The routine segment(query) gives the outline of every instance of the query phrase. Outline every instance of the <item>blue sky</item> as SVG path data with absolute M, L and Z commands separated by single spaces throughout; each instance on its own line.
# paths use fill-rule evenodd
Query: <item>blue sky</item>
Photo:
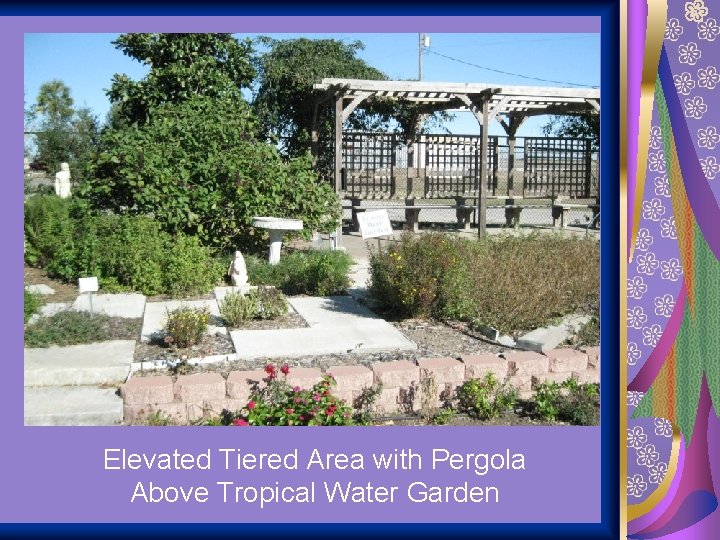
M 475 82 L 539 86 L 571 86 L 578 85 L 596 87 L 600 85 L 600 34 L 463 33 L 430 33 L 430 46 L 423 56 L 423 81 Z M 28 105 L 35 102 L 41 83 L 58 78 L 70 87 L 76 106 L 88 106 L 103 120 L 110 105 L 105 93 L 114 73 L 124 73 L 134 79 L 140 79 L 146 72 L 145 66 L 125 56 L 110 43 L 119 34 L 46 34 L 30 33 L 25 35 L 24 66 L 24 80 L 25 98 Z M 301 37 L 334 38 L 350 42 L 360 39 L 366 48 L 358 53 L 360 57 L 392 78 L 412 79 L 418 76 L 418 33 L 381 34 L 365 33 L 338 33 L 334 34 L 266 34 L 279 39 Z M 477 123 L 470 113 L 459 113 L 448 127 L 454 133 L 472 134 L 478 132 Z M 547 122 L 547 117 L 537 117 L 526 121 L 518 135 L 540 135 L 542 126 Z M 490 134 L 505 134 L 496 122 L 490 128 Z M 252 34 L 235 34 L 238 38 L 256 36 Z

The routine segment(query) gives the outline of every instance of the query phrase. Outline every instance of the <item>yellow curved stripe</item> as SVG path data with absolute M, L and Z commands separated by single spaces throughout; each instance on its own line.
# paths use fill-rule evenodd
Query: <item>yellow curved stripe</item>
M 642 206 L 647 162 L 647 152 L 649 145 L 650 127 L 653 108 L 655 84 L 666 24 L 667 14 L 667 0 L 648 0 L 648 14 L 642 73 L 638 131 L 638 155 L 635 181 L 636 179 L 635 206 L 633 210 L 632 231 L 630 242 L 630 256 L 628 260 L 632 261 L 639 224 L 639 218 Z
M 646 514 L 655 508 L 660 501 L 666 497 L 673 480 L 677 473 L 678 464 L 681 439 L 679 428 L 673 423 L 673 437 L 671 453 L 666 474 L 662 482 L 652 494 L 640 504 L 627 504 L 627 513 L 628 521 L 636 519 Z

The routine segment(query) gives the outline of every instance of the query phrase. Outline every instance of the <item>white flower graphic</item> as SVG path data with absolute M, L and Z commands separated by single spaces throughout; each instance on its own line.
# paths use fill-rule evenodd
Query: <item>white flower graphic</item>
M 627 482 L 627 495 L 637 498 L 641 497 L 643 493 L 647 490 L 647 484 L 643 478 L 641 474 L 635 474 L 632 478 L 628 477 Z
M 647 251 L 653 243 L 653 238 L 648 229 L 643 228 L 638 231 L 638 235 L 636 239 L 635 246 L 639 251 Z
M 628 297 L 636 299 L 641 299 L 644 294 L 647 290 L 647 286 L 644 282 L 642 276 L 634 276 L 633 278 L 627 280 L 627 293 Z
M 635 426 L 627 429 L 627 446 L 631 448 L 641 448 L 647 441 L 647 436 L 644 432 L 643 428 L 639 426 Z
M 654 299 L 655 311 L 654 309 L 655 314 L 661 316 L 666 317 L 670 317 L 675 306 L 675 301 L 672 295 L 666 294 L 661 297 L 655 297 Z
M 683 28 L 680 24 L 680 21 L 676 18 L 672 18 L 667 21 L 664 37 L 670 41 L 676 41 L 683 33 Z
M 661 274 L 661 278 L 665 280 L 677 281 L 683 273 L 682 266 L 680 262 L 677 258 L 672 258 L 667 261 L 662 261 L 660 264 Z
M 644 254 L 639 254 L 636 259 L 637 261 L 637 271 L 642 274 L 653 275 L 658 268 L 660 263 L 656 258 L 654 253 L 650 252 Z
M 708 8 L 704 4 L 704 0 L 693 0 L 685 3 L 685 17 L 687 21 L 694 22 L 702 22 L 704 18 L 708 13 Z
M 650 133 L 649 146 L 654 149 L 659 149 L 662 145 L 662 136 L 660 127 L 654 125 L 651 129 Z
M 720 28 L 714 18 L 710 18 L 705 21 L 698 23 L 698 36 L 700 40 L 714 41 L 716 37 L 720 34 Z
M 670 421 L 664 418 L 656 418 L 654 421 L 655 427 L 654 431 L 656 435 L 664 437 L 672 437 L 673 431 Z
M 653 465 L 658 461 L 660 457 L 659 452 L 657 452 L 654 445 L 649 445 L 637 449 L 637 464 L 643 466 L 649 467 Z
M 652 171 L 664 173 L 666 170 L 666 163 L 664 154 L 661 151 L 656 153 L 648 153 L 648 167 L 650 171 Z
M 702 128 L 698 130 L 698 146 L 710 149 L 714 149 L 716 145 L 720 142 L 720 135 L 715 127 L 716 126 L 709 126 L 706 128 Z
M 627 310 L 627 322 L 628 326 L 636 329 L 640 329 L 647 320 L 647 316 L 644 312 L 643 308 L 639 306 L 635 306 L 632 308 Z
M 649 479 L 651 483 L 658 484 L 662 483 L 666 475 L 667 471 L 667 463 L 661 462 L 655 465 L 650 467 L 649 470 L 650 474 Z
M 717 161 L 716 156 L 708 156 L 707 158 L 699 160 L 702 169 L 705 176 L 708 180 L 713 180 L 717 175 L 720 171 L 720 165 Z
M 643 344 L 649 346 L 655 347 L 657 344 L 662 334 L 661 326 L 656 324 L 642 329 L 643 340 Z
M 627 391 L 627 406 L 634 407 L 638 405 L 642 399 L 644 395 L 644 393 L 636 391 Z M 639 359 L 639 353 L 638 356 Z
M 653 221 L 658 221 L 665 214 L 666 210 L 662 203 L 660 199 L 654 198 L 650 201 L 644 201 L 642 204 L 643 214 L 643 218 Z
M 697 44 L 692 42 L 686 44 L 680 45 L 678 49 L 679 53 L 679 62 L 684 64 L 695 65 L 702 55 L 702 53 Z
M 715 66 L 709 66 L 706 68 L 702 68 L 698 69 L 698 85 L 703 88 L 714 89 L 719 82 L 720 84 L 720 74 Z M 676 90 L 677 88 L 677 82 L 676 84 Z M 694 88 L 694 81 L 693 86 Z
M 670 218 L 660 221 L 661 232 L 661 236 L 665 238 L 673 239 L 677 239 L 676 225 L 674 216 Z
M 671 197 L 669 182 L 667 176 L 662 176 L 660 177 L 656 177 L 654 180 L 655 191 L 654 189 L 655 194 L 664 197 Z
M 687 72 L 683 72 L 683 73 L 673 76 L 674 83 L 677 90 L 679 94 L 684 95 L 688 95 L 695 87 L 696 83 L 692 78 L 691 74 Z
M 636 343 L 630 341 L 627 346 L 627 361 L 628 365 L 635 365 L 637 361 L 641 356 L 641 351 Z M 630 398 L 630 394 L 634 392 L 630 392 L 628 395 L 628 399 Z M 640 396 L 637 401 L 639 404 L 639 401 L 642 396 Z M 635 394 L 640 394 L 639 392 L 635 392 Z
M 696 96 L 689 99 L 684 100 L 684 113 L 686 117 L 691 118 L 697 119 L 701 119 L 708 109 L 708 107 L 701 96 Z

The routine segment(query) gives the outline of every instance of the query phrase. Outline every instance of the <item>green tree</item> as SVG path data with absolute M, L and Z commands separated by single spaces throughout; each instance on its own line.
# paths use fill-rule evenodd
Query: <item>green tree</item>
M 233 68 L 236 78 L 227 74 L 228 64 L 217 60 L 218 50 L 242 52 L 223 35 L 189 34 L 178 40 L 167 35 L 145 35 L 135 38 L 131 35 L 121 36 L 116 43 L 125 52 L 150 65 L 150 73 L 142 80 L 125 86 L 128 93 L 121 92 L 116 84 L 108 94 L 115 100 L 111 124 L 101 135 L 101 150 L 94 164 L 91 177 L 79 192 L 97 208 L 108 208 L 118 212 L 152 215 L 169 232 L 197 235 L 204 244 L 221 248 L 258 246 L 265 241 L 251 225 L 253 215 L 269 215 L 304 219 L 306 235 L 313 230 L 330 230 L 339 220 L 339 200 L 328 186 L 320 185 L 307 156 L 284 162 L 275 147 L 258 138 L 258 123 L 254 112 L 242 96 L 240 83 L 250 75 L 248 71 Z M 237 57 L 231 65 L 250 66 Z M 166 44 L 174 51 L 164 52 L 159 44 Z M 190 83 L 198 91 L 184 92 Z
M 202 34 L 137 33 L 122 35 L 112 43 L 126 55 L 148 66 L 150 70 L 147 76 L 139 81 L 133 81 L 125 75 L 118 74 L 114 76 L 108 94 L 116 109 L 113 114 L 130 122 L 144 123 L 149 119 L 155 107 L 167 103 L 179 103 L 198 95 L 216 98 L 236 97 L 241 88 L 249 86 L 255 74 L 251 60 L 252 48 L 250 40 L 239 41 L 229 34 Z
M 543 133 L 547 136 L 552 136 L 576 138 L 588 138 L 592 140 L 593 149 L 598 149 L 600 141 L 600 118 L 598 114 L 591 114 L 582 116 L 552 116 L 549 122 L 543 128 Z

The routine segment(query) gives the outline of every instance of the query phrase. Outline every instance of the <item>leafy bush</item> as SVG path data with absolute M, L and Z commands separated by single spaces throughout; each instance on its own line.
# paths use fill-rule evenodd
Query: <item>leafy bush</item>
M 168 319 L 165 328 L 167 334 L 163 341 L 167 344 L 182 348 L 187 348 L 200 342 L 203 336 L 210 319 L 210 311 L 206 308 L 199 308 L 181 307 L 174 310 L 168 311 Z
M 259 307 L 256 316 L 261 319 L 272 319 L 280 317 L 286 314 L 288 310 L 288 303 L 282 292 L 273 287 L 267 287 L 261 286 L 248 294 L 256 296 Z
M 534 401 L 535 412 L 542 418 L 549 421 L 559 420 L 575 425 L 597 425 L 599 421 L 599 395 L 598 384 L 580 384 L 577 379 L 573 377 L 560 384 L 552 382 L 546 382 L 536 386 Z
M 71 204 L 57 197 L 45 197 L 35 196 L 26 203 L 26 234 L 27 238 L 26 261 L 30 264 L 45 268 L 50 276 L 67 281 L 75 281 L 78 277 L 97 276 L 101 287 L 106 291 L 133 290 L 148 295 L 167 293 L 174 297 L 207 292 L 213 284 L 221 280 L 224 270 L 207 248 L 201 246 L 197 239 L 180 235 L 175 238 L 162 231 L 157 221 L 147 216 L 120 216 L 106 213 L 94 214 L 79 202 Z
M 253 319 L 272 319 L 286 315 L 288 308 L 288 303 L 282 292 L 272 287 L 260 286 L 244 295 L 235 291 L 228 293 L 220 304 L 220 314 L 230 327 L 241 327 L 243 322 Z
M 48 317 L 40 317 L 37 322 L 27 327 L 25 331 L 25 345 L 30 348 L 47 347 L 54 345 L 62 346 L 105 341 L 112 339 L 129 339 L 137 335 L 137 322 L 129 319 L 123 320 L 120 324 L 120 328 L 111 328 L 112 324 L 118 324 L 113 318 L 103 314 L 93 314 L 83 311 L 65 310 Z
M 506 383 L 498 381 L 492 372 L 488 372 L 483 379 L 472 379 L 464 383 L 458 390 L 459 406 L 461 410 L 467 412 L 471 417 L 483 420 L 497 418 L 505 412 L 512 410 L 518 398 L 518 390 Z
M 26 242 L 25 261 L 34 266 L 44 267 L 47 263 L 53 259 L 62 246 L 72 238 L 73 232 L 73 224 L 70 214 L 72 203 L 70 199 L 62 199 L 54 195 L 36 195 L 28 199 L 25 203 L 24 229 Z
M 345 293 L 349 284 L 348 273 L 353 260 L 347 253 L 340 251 L 319 251 L 312 250 L 291 253 L 281 258 L 279 264 L 272 265 L 256 257 L 249 256 L 245 259 L 250 282 L 266 285 L 272 285 L 282 290 L 287 294 L 302 294 L 322 296 L 336 295 Z
M 219 310 L 222 317 L 229 326 L 237 328 L 242 326 L 243 322 L 254 319 L 259 310 L 259 301 L 256 295 L 244 295 L 236 291 L 232 291 L 227 294 L 220 303 Z
M 41 296 L 30 292 L 28 290 L 24 290 L 24 322 L 27 323 L 30 318 L 35 314 L 39 312 L 41 307 L 43 303 Z
M 596 303 L 599 297 L 599 246 L 596 240 L 588 238 L 564 238 L 560 235 L 536 233 L 522 236 L 501 235 L 477 241 L 455 238 L 439 233 L 418 235 L 404 235 L 399 242 L 371 255 L 371 294 L 379 307 L 387 313 L 403 317 L 433 317 L 466 320 L 492 326 L 505 333 L 515 333 L 532 329 L 553 322 L 558 318 Z
M 279 370 L 272 365 L 266 366 L 265 371 L 268 376 L 264 379 L 265 385 L 253 392 L 246 406 L 239 412 L 223 416 L 225 425 L 246 426 L 270 426 L 353 425 L 352 408 L 329 392 L 336 381 L 329 375 L 324 375 L 322 380 L 309 389 L 304 390 L 299 387 L 292 387 L 285 381 L 290 369 L 285 363 Z M 278 376 L 278 370 L 282 376 Z

